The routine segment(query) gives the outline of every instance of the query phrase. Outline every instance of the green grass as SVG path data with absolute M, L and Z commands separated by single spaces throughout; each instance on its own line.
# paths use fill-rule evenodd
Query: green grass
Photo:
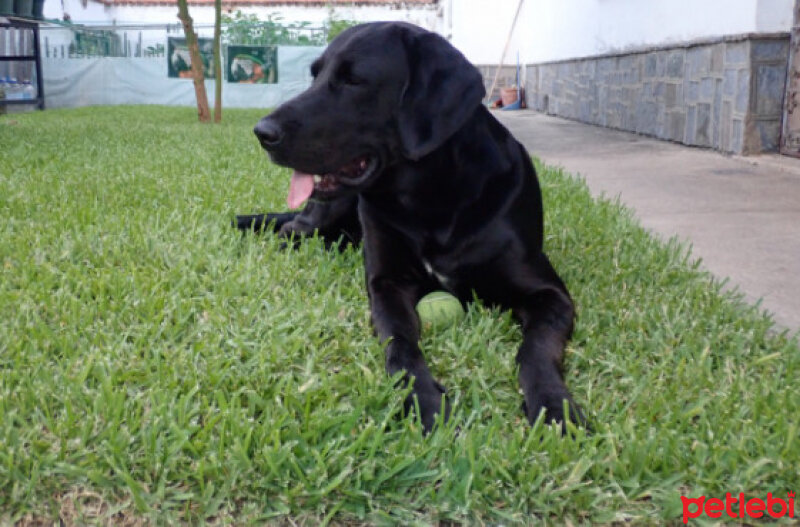
M 547 250 L 575 298 L 580 314 L 567 357 L 568 385 L 596 424 L 595 434 L 563 438 L 546 425 L 528 426 L 522 415 L 513 359 L 520 336 L 510 317 L 475 305 L 460 324 L 422 339 L 432 369 L 455 400 L 453 421 L 425 438 L 415 420 L 398 418 L 402 397 L 384 374 L 382 348 L 371 335 L 360 252 L 330 253 L 315 239 L 296 252 L 283 252 L 273 237 L 241 236 L 228 226 L 233 214 L 283 208 L 289 174 L 270 165 L 250 133 L 261 112 L 227 110 L 223 125 L 199 125 L 190 108 L 116 107 L 0 116 L 0 522 L 61 518 L 69 522 L 214 523 L 348 522 L 426 524 L 448 519 L 470 523 L 681 522 L 680 495 L 724 497 L 725 492 L 745 492 L 759 497 L 799 490 L 800 442 L 798 426 L 800 358 L 796 341 L 774 331 L 770 320 L 702 272 L 681 245 L 653 240 L 618 203 L 592 200 L 583 182 L 550 167 L 540 170 L 547 210 Z

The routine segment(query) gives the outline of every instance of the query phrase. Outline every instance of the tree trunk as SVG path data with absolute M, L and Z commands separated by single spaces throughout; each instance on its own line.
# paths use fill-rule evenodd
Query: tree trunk
M 221 0 L 215 0 L 215 17 L 214 40 L 214 61 L 215 83 L 214 121 L 216 123 L 221 122 L 222 116 L 222 80 L 221 49 Z
M 193 28 L 193 21 L 189 14 L 188 7 L 188 0 L 177 0 L 179 10 L 178 17 L 182 23 L 191 59 L 191 68 L 196 96 L 198 111 L 198 117 L 201 122 L 210 122 L 210 113 L 207 95 L 204 82 L 204 73 L 202 60 L 200 54 L 197 36 Z

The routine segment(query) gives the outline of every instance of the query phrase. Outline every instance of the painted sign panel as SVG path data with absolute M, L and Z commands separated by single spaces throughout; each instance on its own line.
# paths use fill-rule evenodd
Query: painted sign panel
M 191 60 L 189 51 L 185 38 L 168 38 L 168 76 L 172 78 L 191 78 Z M 198 38 L 198 44 L 203 65 L 205 78 L 214 78 L 213 61 L 213 39 L 209 38 Z
M 273 84 L 278 82 L 277 55 L 277 46 L 250 46 L 228 45 L 227 50 L 227 78 L 230 83 L 262 83 Z

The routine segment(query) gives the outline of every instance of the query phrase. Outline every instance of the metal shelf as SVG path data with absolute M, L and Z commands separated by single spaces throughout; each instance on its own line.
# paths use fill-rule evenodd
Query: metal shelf
M 0 99 L 0 106 L 12 105 L 16 105 L 35 104 L 42 107 L 44 103 L 44 98 L 34 98 L 32 99 L 14 99 L 10 100 L 6 99 Z
M 15 105 L 34 105 L 43 110 L 45 107 L 45 97 L 43 87 L 41 60 L 39 21 L 32 19 L 22 18 L 14 16 L 2 16 L 0 19 L 0 28 L 27 29 L 33 31 L 33 39 L 34 55 L 28 55 L 0 56 L 0 62 L 35 62 L 37 97 L 32 99 L 0 99 L 0 107 Z

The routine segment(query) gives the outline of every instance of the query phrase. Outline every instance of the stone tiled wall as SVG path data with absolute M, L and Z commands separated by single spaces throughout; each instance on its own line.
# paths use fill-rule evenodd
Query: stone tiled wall
M 745 152 L 777 151 L 780 145 L 781 123 L 785 93 L 786 76 L 788 68 L 789 42 L 788 38 L 781 40 L 757 40 L 751 42 L 751 58 L 752 78 L 750 104 L 750 118 L 747 125 Z
M 527 66 L 526 83 L 528 105 L 537 110 L 585 122 L 639 133 L 686 144 L 713 148 L 730 153 L 745 154 L 777 150 L 778 145 L 789 49 L 788 34 L 732 38 L 671 48 L 655 49 L 633 53 Z

